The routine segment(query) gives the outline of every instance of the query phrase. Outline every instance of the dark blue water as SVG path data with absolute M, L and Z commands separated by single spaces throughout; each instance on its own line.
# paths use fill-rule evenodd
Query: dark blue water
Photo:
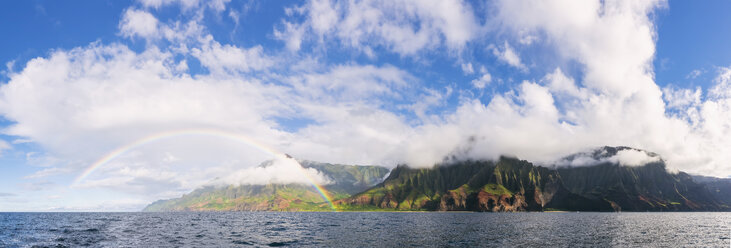
M 363 213 L 353 212 L 331 213 L 225 212 L 190 212 L 186 213 L 0 213 L 0 247 L 80 247 L 221 247 L 244 246 L 388 247 L 499 246 L 642 246 L 671 247 L 682 246 L 731 247 L 731 213 L 450 213 L 438 212 L 416 213 Z

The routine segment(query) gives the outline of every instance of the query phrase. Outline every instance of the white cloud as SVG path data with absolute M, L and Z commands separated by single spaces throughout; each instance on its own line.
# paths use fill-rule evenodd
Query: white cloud
M 212 36 L 208 35 L 202 39 L 202 44 L 200 48 L 192 48 L 191 55 L 197 58 L 203 66 L 210 70 L 212 74 L 222 74 L 236 72 L 246 72 L 254 70 L 263 70 L 273 65 L 274 61 L 265 55 L 261 46 L 257 46 L 247 49 L 238 47 L 231 45 L 223 45 L 213 40 Z
M 553 73 L 547 74 L 544 78 L 548 85 L 547 85 L 551 92 L 559 96 L 564 95 L 576 98 L 582 99 L 586 99 L 588 96 L 588 92 L 584 89 L 580 89 L 576 84 L 573 78 L 570 78 L 564 74 L 560 68 L 556 68 Z
M 121 45 L 93 46 L 67 51 L 57 51 L 48 58 L 37 58 L 30 61 L 23 71 L 13 76 L 9 82 L 0 88 L 0 112 L 6 117 L 17 122 L 6 130 L 8 134 L 29 138 L 57 156 L 72 161 L 79 161 L 70 171 L 78 171 L 114 148 L 163 130 L 190 127 L 212 127 L 237 133 L 246 133 L 254 139 L 273 141 L 282 134 L 272 128 L 268 118 L 289 112 L 287 105 L 277 96 L 284 95 L 287 88 L 239 79 L 204 77 L 195 80 L 186 74 L 177 75 L 170 55 L 154 49 L 138 54 Z M 198 150 L 198 155 L 211 149 L 224 151 L 223 147 L 202 142 L 200 147 L 179 147 L 170 154 L 179 155 L 189 149 Z M 182 173 L 186 170 L 172 167 Z M 197 177 L 192 173 L 186 177 Z M 254 164 L 258 161 L 247 161 Z
M 333 66 L 327 71 L 323 73 L 301 73 L 287 78 L 287 82 L 296 90 L 309 98 L 327 102 L 358 101 L 366 100 L 377 101 L 373 96 L 397 97 L 399 93 L 395 90 L 406 88 L 409 84 L 413 84 L 418 82 L 416 78 L 410 74 L 393 66 L 388 65 L 380 67 L 370 66 L 337 65 L 339 66 Z
M 561 59 L 578 62 L 582 67 L 581 77 L 578 82 L 557 70 L 544 77 L 545 86 L 523 83 L 520 90 L 495 97 L 486 105 L 479 102 L 467 102 L 452 116 L 444 117 L 444 123 L 429 128 L 430 132 L 440 130 L 458 138 L 434 140 L 456 140 L 452 145 L 438 144 L 446 148 L 437 152 L 444 154 L 456 153 L 455 149 L 463 149 L 466 156 L 494 156 L 501 153 L 512 154 L 533 161 L 545 161 L 586 148 L 607 145 L 628 145 L 660 153 L 672 168 L 703 174 L 729 170 L 727 165 L 728 155 L 719 147 L 729 147 L 728 120 L 728 106 L 724 81 L 725 70 L 721 69 L 715 86 L 709 90 L 710 101 L 697 103 L 698 90 L 666 91 L 671 106 L 665 106 L 662 90 L 654 83 L 651 62 L 654 54 L 655 28 L 648 16 L 663 2 L 605 1 L 579 1 L 570 4 L 561 2 L 499 1 L 494 4 L 498 10 L 494 22 L 513 32 L 524 35 L 538 34 L 559 53 Z M 681 107 L 691 102 L 690 107 L 673 114 L 666 114 L 666 107 Z M 468 140 L 473 140 L 468 149 L 464 147 Z M 468 123 L 481 123 L 478 128 Z M 435 161 L 444 156 L 434 156 Z
M 535 35 L 523 35 L 519 38 L 518 42 L 523 45 L 530 45 L 538 41 L 540 39 Z
M 145 7 L 150 8 L 154 8 L 159 9 L 159 8 L 175 4 L 179 5 L 183 10 L 190 10 L 200 6 L 201 0 L 137 0 Z M 211 0 L 207 1 L 209 6 L 216 10 L 221 7 L 225 7 L 225 4 L 231 0 Z
M 367 53 L 371 50 L 371 46 L 380 46 L 402 55 L 413 55 L 425 49 L 431 49 L 443 44 L 454 50 L 460 50 L 478 34 L 479 28 L 470 5 L 458 0 L 438 1 L 386 1 L 374 0 L 344 1 L 312 0 L 303 5 L 290 9 L 289 13 L 294 16 L 303 16 L 305 21 L 284 21 L 283 29 L 275 29 L 275 37 L 285 42 L 290 50 L 299 50 L 303 41 L 310 39 L 322 43 L 326 40 L 336 40 L 345 46 Z
M 714 81 L 717 84 L 709 90 L 709 96 L 717 99 L 722 98 L 731 98 L 731 66 L 727 67 L 722 67 L 718 68 L 718 74 L 714 80 Z
M 521 158 L 543 163 L 580 150 L 607 145 L 626 145 L 655 152 L 663 156 L 669 167 L 693 173 L 707 174 L 730 169 L 725 161 L 731 159 L 722 147 L 731 147 L 728 91 L 725 69 L 719 69 L 716 85 L 708 91 L 709 99 L 702 103 L 699 89 L 666 89 L 665 95 L 654 82 L 651 62 L 653 57 L 655 29 L 648 16 L 662 2 L 604 1 L 579 1 L 574 4 L 520 1 L 499 1 L 497 20 L 509 30 L 526 35 L 539 34 L 557 50 L 562 59 L 578 62 L 582 67 L 581 79 L 577 80 L 567 76 L 559 68 L 546 75 L 540 84 L 524 81 L 517 90 L 494 96 L 487 105 L 475 100 L 464 102 L 454 114 L 448 115 L 438 121 L 416 128 L 415 137 L 409 139 L 411 145 L 405 147 L 406 160 L 416 165 L 428 166 L 450 155 L 474 158 L 495 158 L 501 154 L 515 155 Z M 616 161 L 633 165 L 646 161 L 636 154 L 625 154 Z M 680 109 L 668 114 L 665 108 Z
M 498 13 L 495 20 L 515 32 L 537 33 L 542 32 L 564 58 L 576 60 L 587 68 L 583 82 L 586 86 L 604 90 L 619 97 L 626 97 L 637 92 L 657 90 L 650 73 L 652 69 L 651 64 L 655 50 L 655 27 L 647 15 L 665 2 L 659 1 L 556 1 L 537 2 L 527 1 L 499 1 L 495 3 Z
M 474 69 L 472 63 L 462 63 L 461 66 L 461 68 L 465 75 L 469 75 L 474 73 Z
M 492 76 L 486 70 L 479 78 L 472 80 L 472 86 L 478 89 L 483 89 L 488 84 L 492 81 Z
M 0 156 L 2 156 L 4 151 L 12 149 L 12 146 L 7 142 L 3 140 L 0 140 Z
M 649 163 L 656 162 L 660 161 L 660 157 L 656 156 L 651 156 L 645 152 L 632 149 L 624 150 L 618 151 L 616 155 L 608 158 L 608 161 L 619 164 L 629 166 L 638 166 L 643 165 Z
M 502 47 L 498 48 L 493 45 L 491 49 L 494 55 L 498 57 L 499 60 L 509 65 L 524 71 L 528 68 L 522 63 L 520 58 L 518 54 L 506 41 Z
M 660 162 L 661 158 L 655 154 L 650 154 L 645 151 L 634 149 L 622 149 L 617 151 L 617 153 L 611 156 L 607 156 L 606 150 L 602 150 L 603 154 L 594 154 L 596 151 L 588 152 L 578 153 L 568 159 L 562 159 L 555 164 L 558 166 L 569 166 L 573 167 L 580 166 L 590 166 L 605 163 L 617 164 L 625 166 L 641 166 L 649 163 Z
M 121 34 L 125 37 L 139 37 L 145 39 L 152 39 L 157 38 L 159 34 L 158 25 L 158 20 L 151 14 L 145 11 L 129 8 L 125 12 L 120 22 L 119 27 Z
M 213 62 L 200 62 L 213 73 L 193 77 L 181 69 L 175 57 L 177 50 L 162 51 L 153 45 L 139 54 L 120 44 L 103 45 L 95 44 L 70 50 L 57 50 L 46 58 L 36 58 L 28 62 L 22 71 L 12 75 L 8 83 L 0 86 L 0 114 L 16 123 L 5 129 L 6 134 L 28 138 L 61 160 L 50 161 L 49 167 L 30 175 L 27 179 L 39 179 L 61 174 L 73 177 L 112 150 L 160 132 L 188 128 L 208 128 L 245 136 L 298 157 L 328 162 L 378 164 L 392 158 L 391 151 L 410 131 L 401 116 L 379 109 L 384 99 L 406 97 L 397 90 L 419 84 L 414 76 L 392 66 L 341 65 L 322 70 L 318 67 L 297 69 L 296 73 L 285 76 L 267 72 L 269 82 L 236 74 L 241 71 L 265 68 L 248 65 L 249 51 L 212 42 L 190 42 L 200 59 L 206 60 L 205 53 L 218 49 L 229 51 L 223 56 L 233 56 L 233 60 L 217 59 Z M 156 140 L 153 145 L 137 147 L 101 167 L 79 185 L 77 189 L 106 188 L 152 198 L 179 194 L 228 173 L 252 166 L 270 157 L 256 148 L 215 138 L 196 136 Z M 316 124 L 293 132 L 282 131 L 274 120 L 278 118 L 304 118 L 314 120 Z M 254 57 L 265 57 L 259 49 L 254 49 Z M 240 174 L 257 171 L 242 170 Z
M 525 158 L 534 160 L 552 158 L 560 153 L 561 147 L 571 145 L 561 142 L 560 137 L 550 137 L 554 135 L 566 134 L 562 127 L 556 124 L 546 125 L 541 123 L 557 123 L 558 113 L 553 104 L 553 100 L 548 90 L 540 85 L 528 81 L 521 83 L 515 95 L 495 96 L 487 106 L 475 99 L 460 106 L 454 114 L 447 115 L 443 120 L 425 124 L 416 129 L 416 134 L 408 138 L 405 142 L 401 152 L 410 165 L 421 167 L 428 167 L 448 156 L 454 155 L 464 158 L 494 159 L 503 154 L 515 155 Z
M 408 109 L 412 110 L 421 121 L 427 121 L 439 118 L 439 115 L 428 115 L 427 113 L 430 108 L 436 106 L 441 106 L 445 104 L 445 100 L 449 98 L 453 94 L 453 89 L 450 85 L 441 90 L 428 89 L 420 96 L 416 98 L 419 99 L 409 106 L 408 105 Z
M 324 175 L 320 172 L 312 168 L 303 168 L 296 160 L 289 158 L 279 158 L 268 162 L 267 166 L 260 166 L 241 169 L 231 172 L 226 175 L 211 182 L 210 184 L 217 185 L 260 185 L 284 183 L 284 184 L 291 183 L 309 185 L 313 183 L 320 185 L 326 185 L 332 183 L 331 179 Z
M 70 168 L 54 167 L 48 167 L 50 168 L 45 168 L 35 172 L 23 178 L 28 179 L 42 178 L 63 173 L 67 173 L 71 171 Z
M 29 139 L 24 139 L 20 138 L 22 139 L 16 139 L 11 142 L 13 144 L 20 144 L 29 143 L 33 141 Z
M 232 0 L 209 0 L 208 3 L 208 7 L 218 12 L 224 11 L 226 9 L 226 5 Z
M 701 75 L 704 72 L 702 71 L 697 69 L 692 71 L 686 76 L 686 79 L 694 79 Z
M 663 97 L 667 103 L 667 108 L 684 109 L 688 107 L 696 106 L 701 103 L 701 99 L 702 91 L 700 87 L 698 87 L 694 90 L 668 86 L 662 89 L 663 93 Z

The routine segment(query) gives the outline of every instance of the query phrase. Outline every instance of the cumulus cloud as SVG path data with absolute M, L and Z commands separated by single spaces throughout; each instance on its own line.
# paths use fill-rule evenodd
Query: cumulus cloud
M 487 103 L 475 100 L 465 102 L 454 114 L 447 115 L 439 122 L 428 123 L 416 128 L 416 138 L 410 139 L 414 144 L 405 148 L 406 159 L 416 165 L 428 166 L 448 156 L 494 159 L 501 154 L 513 155 L 541 163 L 548 163 L 558 157 L 591 147 L 607 145 L 626 145 L 660 153 L 671 168 L 702 174 L 728 169 L 726 162 L 729 158 L 723 147 L 729 147 L 729 124 L 726 70 L 720 69 L 714 85 L 707 92 L 707 100 L 701 103 L 700 90 L 666 88 L 665 95 L 653 80 L 651 61 L 654 53 L 655 28 L 649 16 L 662 2 L 600 1 L 582 1 L 572 4 L 573 8 L 561 8 L 559 2 L 498 1 L 496 19 L 505 28 L 524 35 L 539 35 L 553 46 L 562 59 L 579 62 L 585 71 L 578 80 L 568 76 L 559 68 L 548 74 L 537 83 L 525 81 L 514 90 L 495 96 Z M 622 163 L 632 165 L 650 160 L 629 152 L 616 159 Z M 682 110 L 667 112 L 673 108 Z
M 29 175 L 26 179 L 39 179 L 61 174 L 73 176 L 114 149 L 161 132 L 190 128 L 208 128 L 243 136 L 299 157 L 331 162 L 376 164 L 387 159 L 387 155 L 409 130 L 402 117 L 379 108 L 385 99 L 409 97 L 397 91 L 418 83 L 416 77 L 396 67 L 348 64 L 326 68 L 319 66 L 294 68 L 292 73 L 280 73 L 290 69 L 290 64 L 276 63 L 258 46 L 249 49 L 220 44 L 193 22 L 180 26 L 157 25 L 160 29 L 171 31 L 163 38 L 184 43 L 188 49 L 181 49 L 177 46 L 161 49 L 154 44 L 139 53 L 121 44 L 94 44 L 69 50 L 58 50 L 47 57 L 39 57 L 28 62 L 22 70 L 10 76 L 9 82 L 0 86 L 0 114 L 14 122 L 3 133 L 34 141 L 50 153 L 46 156 L 59 158 L 43 169 Z M 101 167 L 76 187 L 82 189 L 100 187 L 154 197 L 175 195 L 217 177 L 252 166 L 270 157 L 256 148 L 211 137 L 184 137 L 155 141 L 154 145 L 135 148 Z M 283 118 L 304 118 L 318 125 L 291 132 L 282 130 L 276 120 Z M 186 61 L 181 55 L 197 60 L 211 73 L 193 76 L 180 66 Z M 246 72 L 272 69 L 279 72 L 267 72 L 264 78 L 245 76 Z M 253 169 L 240 171 L 241 175 L 260 171 Z
M 700 104 L 701 101 L 702 91 L 700 87 L 698 87 L 694 90 L 690 89 L 680 88 L 669 86 L 662 89 L 663 93 L 663 97 L 667 103 L 667 108 L 671 108 L 682 109 Z
M 620 151 L 614 156 L 608 158 L 608 161 L 619 164 L 629 166 L 638 166 L 660 161 L 660 158 L 657 156 L 652 156 L 643 151 L 634 150 L 630 149 L 628 150 L 624 150 Z
M 184 128 L 211 128 L 245 136 L 293 154 L 325 161 L 348 163 L 360 162 L 372 164 L 383 158 L 409 130 L 398 115 L 378 109 L 378 102 L 365 100 L 372 96 L 397 96 L 394 90 L 414 81 L 414 76 L 391 66 L 382 67 L 349 65 L 330 68 L 322 72 L 309 72 L 282 78 L 283 84 L 212 75 L 195 78 L 176 72 L 173 55 L 153 48 L 139 54 L 121 45 L 100 46 L 93 45 L 67 51 L 57 51 L 48 58 L 38 58 L 29 62 L 24 70 L 12 76 L 9 83 L 0 87 L 0 112 L 17 123 L 6 129 L 7 134 L 30 138 L 58 156 L 77 162 L 63 168 L 52 167 L 33 174 L 30 178 L 41 178 L 53 174 L 79 171 L 115 148 L 156 133 Z M 157 141 L 155 146 L 143 147 L 108 164 L 79 188 L 106 187 L 138 193 L 151 193 L 157 190 L 189 188 L 241 167 L 251 166 L 268 157 L 257 150 L 215 139 L 201 139 L 185 138 L 182 146 L 173 141 Z M 315 119 L 319 125 L 304 128 L 295 133 L 279 130 L 272 118 L 299 117 Z M 182 159 L 169 160 L 170 153 Z
M 260 70 L 268 68 L 274 63 L 272 59 L 265 55 L 261 46 L 256 46 L 247 49 L 229 45 L 223 45 L 213 40 L 212 36 L 208 35 L 203 38 L 203 45 L 199 48 L 193 48 L 191 54 L 199 60 L 203 66 L 210 70 L 212 74 L 221 74 L 235 72 L 246 72 L 254 70 Z
M 472 63 L 462 63 L 461 66 L 462 71 L 467 75 L 472 74 L 474 73 L 474 69 Z
M 522 63 L 519 54 L 506 42 L 502 46 L 498 48 L 493 45 L 490 48 L 495 56 L 497 56 L 499 60 L 509 65 L 524 71 L 528 68 Z
M 12 147 L 7 141 L 1 140 L 0 141 L 0 156 L 2 156 L 3 152 L 6 150 L 12 149 Z
M 220 178 L 214 180 L 209 184 L 216 185 L 255 185 L 278 184 L 311 184 L 324 185 L 331 184 L 332 180 L 315 169 L 311 168 L 303 168 L 295 159 L 289 158 L 276 158 L 278 159 L 268 161 L 263 165 L 255 167 L 244 168 L 240 170 L 234 171 Z
M 206 1 L 194 0 L 138 0 L 141 4 L 143 6 L 147 8 L 154 8 L 158 9 L 162 7 L 173 5 L 178 5 L 184 10 L 190 10 L 202 7 L 206 7 L 210 8 L 215 11 L 220 12 L 226 9 L 226 5 L 232 0 L 210 0 Z
M 482 73 L 482 74 L 479 78 L 472 80 L 472 86 L 478 89 L 482 89 L 492 81 L 492 76 L 486 71 Z
M 470 5 L 459 0 L 439 1 L 387 1 L 373 0 L 345 1 L 313 0 L 299 6 L 292 8 L 288 11 L 293 20 L 283 20 L 283 27 L 276 29 L 275 36 L 279 39 L 284 41 L 290 50 L 299 50 L 303 41 L 311 40 L 322 43 L 326 40 L 335 40 L 345 46 L 367 53 L 371 53 L 372 46 L 381 46 L 393 52 L 403 55 L 413 55 L 425 49 L 432 49 L 442 44 L 454 50 L 460 50 L 477 35 L 480 29 Z M 295 21 L 300 17 L 305 21 Z
M 542 80 L 544 84 L 521 84 L 521 90 L 493 98 L 487 105 L 475 101 L 463 107 L 452 117 L 447 117 L 445 127 L 460 126 L 467 122 L 479 122 L 487 127 L 475 128 L 458 128 L 454 130 L 473 130 L 469 132 L 460 131 L 463 140 L 476 136 L 472 151 L 481 150 L 478 155 L 497 150 L 539 162 L 558 154 L 569 154 L 582 148 L 606 145 L 627 145 L 646 149 L 661 154 L 671 167 L 698 173 L 709 173 L 715 169 L 726 168 L 725 162 L 729 159 L 721 147 L 729 147 L 728 130 L 720 123 L 727 123 L 727 98 L 724 78 L 725 70 L 721 69 L 715 85 L 708 92 L 709 99 L 701 103 L 697 101 L 698 90 L 666 90 L 665 98 L 671 105 L 666 107 L 662 91 L 653 80 L 652 61 L 654 53 L 655 28 L 649 16 L 656 9 L 664 5 L 662 1 L 648 1 L 640 3 L 631 1 L 578 1 L 571 4 L 572 8 L 563 8 L 560 2 L 498 1 L 494 5 L 498 10 L 493 21 L 516 34 L 537 35 L 551 44 L 561 59 L 579 62 L 585 72 L 577 79 L 566 76 L 559 69 L 549 74 Z M 497 116 L 513 125 L 496 125 L 488 116 Z M 464 121 L 459 111 L 472 112 Z M 667 108 L 684 108 L 669 114 Z M 543 95 L 533 100 L 528 94 Z M 697 113 L 697 117 L 689 117 L 684 113 Z M 530 113 L 531 107 L 544 110 Z M 531 124 L 523 126 L 524 121 Z
M 694 79 L 701 75 L 704 72 L 698 69 L 697 69 L 692 71 L 686 75 L 686 79 Z
M 602 149 L 600 153 L 596 151 L 579 153 L 573 155 L 569 158 L 563 159 L 555 163 L 558 166 L 568 166 L 572 167 L 583 166 L 590 166 L 605 163 L 617 164 L 625 166 L 639 166 L 662 161 L 659 155 L 640 150 L 629 148 L 620 148 L 615 154 L 609 155 L 606 150 Z
M 402 70 L 390 65 L 379 67 L 368 65 L 364 66 L 344 65 L 336 65 L 324 72 L 313 72 L 297 74 L 286 78 L 286 82 L 290 84 L 295 90 L 312 99 L 329 100 L 334 102 L 367 100 L 376 101 L 378 99 L 372 99 L 373 96 L 397 97 L 399 90 L 405 88 L 410 84 L 419 82 L 414 76 Z
M 731 66 L 727 67 L 722 67 L 718 68 L 718 73 L 714 80 L 715 84 L 709 91 L 709 96 L 715 99 L 731 98 Z
M 158 37 L 158 20 L 153 15 L 148 12 L 142 10 L 138 10 L 130 8 L 126 10 L 120 23 L 119 28 L 122 35 L 126 37 L 140 37 L 144 39 L 149 39 Z

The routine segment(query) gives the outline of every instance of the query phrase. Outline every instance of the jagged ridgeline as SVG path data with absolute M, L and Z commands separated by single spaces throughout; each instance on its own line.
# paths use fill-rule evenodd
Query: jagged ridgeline
M 713 195 L 710 184 L 695 180 L 688 174 L 683 172 L 669 173 L 664 162 L 656 154 L 647 152 L 646 154 L 658 157 L 657 161 L 646 163 L 641 166 L 622 166 L 616 163 L 605 162 L 591 166 L 567 167 L 559 167 L 558 171 L 565 186 L 572 192 L 594 199 L 600 199 L 610 203 L 615 210 L 630 211 L 711 211 L 729 210 L 728 203 L 724 202 L 722 198 Z M 617 155 L 620 151 L 632 151 L 645 152 L 638 149 L 627 147 L 604 147 L 594 151 L 591 157 L 599 161 L 603 159 Z M 729 180 L 718 179 L 719 184 Z M 718 193 L 728 193 L 726 188 Z
M 405 165 L 398 166 L 389 173 L 385 167 L 338 165 L 305 161 L 301 162 L 304 167 L 316 169 L 331 179 L 334 183 L 324 187 L 331 194 L 338 210 L 353 211 L 543 211 L 555 210 L 576 211 L 729 211 L 731 203 L 731 179 L 691 176 L 683 172 L 671 173 L 667 171 L 664 161 L 656 154 L 628 147 L 603 147 L 588 153 L 578 153 L 565 158 L 566 165 L 543 167 L 516 158 L 502 157 L 495 161 L 479 161 L 467 160 L 438 164 L 431 168 L 411 168 Z M 155 202 L 147 207 L 147 211 L 331 211 L 330 206 L 311 185 L 280 184 L 200 188 L 180 198 Z M 638 166 L 624 166 L 614 159 L 619 153 L 645 154 L 653 159 Z
M 579 211 L 729 211 L 728 204 L 712 194 L 708 185 L 716 185 L 713 191 L 720 195 L 726 192 L 728 181 L 717 181 L 713 184 L 696 183 L 687 173 L 668 173 L 662 160 L 639 166 L 624 166 L 607 161 L 588 166 L 548 168 L 534 165 L 529 162 L 513 158 L 503 157 L 496 161 L 463 161 L 443 164 L 427 169 L 415 169 L 404 166 L 396 167 L 384 182 L 366 191 L 336 202 L 341 210 L 388 210 L 463 211 L 539 211 L 556 210 Z M 596 161 L 616 155 L 619 151 L 633 148 L 621 147 L 605 147 L 594 153 Z
M 323 198 L 312 185 L 292 184 L 270 184 L 268 185 L 243 185 L 220 187 L 209 186 L 197 189 L 190 193 L 174 199 L 156 201 L 146 207 L 143 211 L 332 211 L 331 207 Z M 320 163 L 309 161 L 299 161 L 304 168 L 314 168 L 332 180 L 333 184 L 325 185 L 324 189 L 335 199 L 345 198 L 369 188 L 382 181 L 389 171 L 387 168 L 378 166 L 360 166 Z M 261 165 L 266 166 L 266 162 Z
M 611 206 L 608 202 L 591 199 L 569 192 L 563 185 L 557 171 L 548 168 L 534 166 L 529 162 L 512 158 L 502 157 L 497 162 L 487 161 L 464 161 L 439 165 L 429 169 L 415 169 L 404 166 L 396 167 L 384 182 L 373 188 L 349 198 L 337 201 L 342 210 L 369 210 L 378 209 L 444 211 L 538 211 L 555 209 L 566 210 L 611 211 Z
M 705 185 L 714 197 L 721 203 L 728 206 L 731 206 L 731 178 L 719 178 L 703 176 L 692 176 L 694 181 Z

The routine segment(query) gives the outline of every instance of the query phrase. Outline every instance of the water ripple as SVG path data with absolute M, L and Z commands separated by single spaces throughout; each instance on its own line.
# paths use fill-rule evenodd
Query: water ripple
M 379 213 L 373 212 L 311 213 L 247 212 L 205 212 L 201 213 L 0 213 L 0 247 L 191 247 L 272 246 L 325 247 L 454 247 L 477 246 L 604 246 L 637 247 L 700 246 L 705 247 L 731 247 L 731 213 L 443 213 Z

